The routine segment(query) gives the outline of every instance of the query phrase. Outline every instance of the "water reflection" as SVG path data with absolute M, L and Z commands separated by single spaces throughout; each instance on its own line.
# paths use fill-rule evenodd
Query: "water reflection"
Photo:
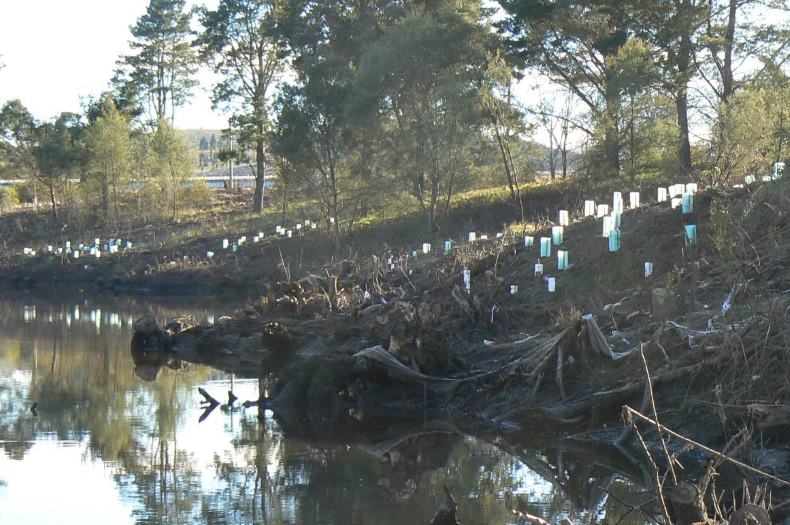
M 222 524 L 268 523 L 377 524 L 427 523 L 443 498 L 442 485 L 452 485 L 460 506 L 460 520 L 466 524 L 508 524 L 514 521 L 504 502 L 556 522 L 566 515 L 580 523 L 640 523 L 647 518 L 630 512 L 626 503 L 650 499 L 625 478 L 640 478 L 638 467 L 588 451 L 542 443 L 526 444 L 521 438 L 477 434 L 477 438 L 447 421 L 419 422 L 356 417 L 321 435 L 306 433 L 297 418 L 285 425 L 271 413 L 243 407 L 241 401 L 257 399 L 262 385 L 257 379 L 234 378 L 206 368 L 183 364 L 171 356 L 130 352 L 131 327 L 135 317 L 152 312 L 160 321 L 188 312 L 201 322 L 226 312 L 221 305 L 196 308 L 127 299 L 63 301 L 38 301 L 26 297 L 0 301 L 0 523 L 119 524 L 199 523 Z M 240 402 L 220 407 L 202 421 L 198 385 L 223 401 L 231 389 Z M 37 403 L 38 415 L 30 410 Z

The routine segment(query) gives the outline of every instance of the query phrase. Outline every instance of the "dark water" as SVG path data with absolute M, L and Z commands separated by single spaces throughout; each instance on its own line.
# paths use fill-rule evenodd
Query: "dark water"
M 136 376 L 129 348 L 132 320 L 150 310 L 161 320 L 188 312 L 205 322 L 230 310 L 224 305 L 144 302 L 138 299 L 37 299 L 20 296 L 0 298 L 0 513 L 0 524 L 251 524 L 426 524 L 444 498 L 442 485 L 452 485 L 462 524 L 515 524 L 505 500 L 555 523 L 566 516 L 578 523 L 644 523 L 648 519 L 625 506 L 651 498 L 595 451 L 534 446 L 526 447 L 494 436 L 472 437 L 446 421 L 440 424 L 386 420 L 370 427 L 369 435 L 343 437 L 343 432 L 305 438 L 287 430 L 273 414 L 253 408 L 218 408 L 201 422 L 199 385 L 223 401 L 231 387 L 240 401 L 258 398 L 259 382 L 192 365 L 161 369 L 153 383 Z

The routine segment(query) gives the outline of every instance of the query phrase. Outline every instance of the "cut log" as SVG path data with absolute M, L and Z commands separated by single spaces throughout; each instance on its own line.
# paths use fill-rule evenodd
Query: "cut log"
M 669 497 L 675 516 L 676 525 L 689 525 L 707 521 L 707 517 L 703 500 L 699 490 L 696 486 L 688 483 L 680 483 L 671 489 Z
M 746 504 L 732 514 L 729 521 L 731 525 L 771 525 L 771 520 L 768 512 L 762 506 L 751 504 Z

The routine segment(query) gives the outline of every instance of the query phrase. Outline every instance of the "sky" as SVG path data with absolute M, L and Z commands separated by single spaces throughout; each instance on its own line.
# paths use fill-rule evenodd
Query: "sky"
M 2 11 L 0 18 L 0 61 L 7 66 L 0 71 L 0 104 L 18 97 L 37 119 L 48 120 L 64 111 L 81 112 L 81 98 L 98 95 L 107 90 L 118 57 L 128 52 L 129 28 L 144 13 L 149 0 L 0 0 Z M 203 70 L 199 75 L 203 88 L 195 92 L 191 103 L 176 112 L 176 126 L 183 129 L 192 128 L 218 129 L 227 126 L 227 116 L 212 111 L 209 96 L 212 74 Z
M 79 113 L 82 109 L 81 102 L 87 97 L 96 97 L 108 89 L 118 58 L 129 52 L 128 42 L 131 38 L 130 27 L 144 13 L 149 0 L 0 0 L 3 15 L 0 19 L 0 60 L 6 67 L 0 70 L 0 105 L 11 99 L 20 99 L 37 120 L 50 120 L 65 111 Z M 200 84 L 189 103 L 176 111 L 175 126 L 181 129 L 221 129 L 227 127 L 228 116 L 211 108 L 210 91 L 215 75 L 204 67 L 197 76 Z M 541 96 L 556 90 L 547 80 L 533 75 L 522 81 L 515 91 L 522 104 L 536 104 Z M 216 0 L 188 0 L 188 5 L 216 6 Z M 549 142 L 545 130 L 537 129 L 533 138 L 545 144 Z

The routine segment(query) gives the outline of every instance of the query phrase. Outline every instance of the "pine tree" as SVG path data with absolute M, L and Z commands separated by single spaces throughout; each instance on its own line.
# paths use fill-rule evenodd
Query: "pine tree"
M 197 83 L 194 77 L 197 70 L 197 55 L 192 45 L 193 33 L 190 28 L 190 14 L 185 11 L 185 0 L 151 0 L 146 11 L 131 29 L 133 40 L 129 42 L 134 54 L 122 57 L 113 82 L 118 92 L 126 94 L 134 94 L 143 99 L 138 102 L 151 114 L 153 122 L 169 117 L 172 123 L 177 108 L 186 102 Z

